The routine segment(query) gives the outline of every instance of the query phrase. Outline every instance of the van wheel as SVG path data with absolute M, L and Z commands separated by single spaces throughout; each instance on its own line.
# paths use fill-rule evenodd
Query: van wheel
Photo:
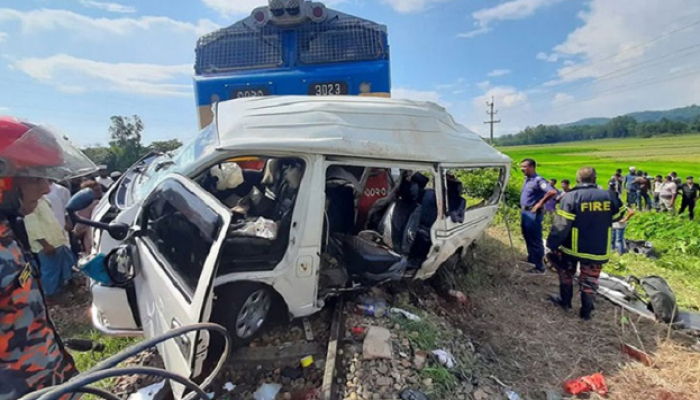
M 238 347 L 248 344 L 260 334 L 272 318 L 272 310 L 277 301 L 276 294 L 267 286 L 254 283 L 243 283 L 232 285 L 226 285 L 221 289 L 226 291 L 218 295 L 214 305 L 214 310 L 212 314 L 212 321 L 223 325 L 229 332 L 233 341 L 233 346 Z

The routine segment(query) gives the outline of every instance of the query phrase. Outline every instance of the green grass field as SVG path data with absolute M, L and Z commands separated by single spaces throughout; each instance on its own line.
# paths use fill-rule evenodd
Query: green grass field
M 546 178 L 567 179 L 574 180 L 576 172 L 581 166 L 591 166 L 596 168 L 600 177 L 607 179 L 619 168 L 623 168 L 623 173 L 627 172 L 629 165 L 653 175 L 666 175 L 674 170 L 683 178 L 689 175 L 700 177 L 700 135 L 688 135 L 686 136 L 671 136 L 646 139 L 611 139 L 543 145 L 503 147 L 499 149 L 517 162 L 525 158 L 534 158 L 538 164 L 538 172 Z

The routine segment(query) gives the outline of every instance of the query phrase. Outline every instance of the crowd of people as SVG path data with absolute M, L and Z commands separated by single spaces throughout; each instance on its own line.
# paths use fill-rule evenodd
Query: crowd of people
M 50 300 L 58 294 L 64 286 L 70 283 L 73 277 L 73 269 L 77 262 L 81 253 L 85 254 L 91 251 L 92 242 L 90 229 L 81 223 L 73 225 L 66 212 L 66 208 L 71 197 L 80 190 L 88 188 L 94 192 L 95 200 L 91 206 L 76 213 L 89 220 L 93 209 L 118 176 L 119 172 L 110 174 L 106 166 L 101 165 L 98 173 L 61 181 L 51 180 L 48 193 L 39 199 L 35 210 L 24 217 L 31 253 L 37 258 L 41 274 L 40 278 L 44 291 Z
M 626 253 L 625 233 L 629 219 L 637 212 L 644 212 L 653 211 L 681 215 L 688 211 L 689 220 L 693 222 L 695 215 L 695 208 L 700 196 L 700 185 L 694 181 L 694 176 L 687 176 L 684 182 L 675 171 L 665 176 L 657 175 L 652 178 L 648 173 L 631 166 L 628 174 L 623 176 L 622 169 L 617 169 L 614 175 L 609 179 L 607 189 L 625 201 L 630 213 L 629 217 L 613 224 L 612 241 L 612 248 L 620 254 Z M 549 184 L 558 193 L 546 203 L 544 208 L 546 212 L 555 213 L 562 197 L 572 189 L 569 180 L 561 180 L 561 191 L 556 187 L 557 179 L 550 179 Z
M 630 219 L 638 212 L 656 210 L 660 212 L 676 213 L 677 199 L 681 198 L 679 215 L 688 210 L 690 220 L 694 220 L 694 210 L 700 194 L 700 187 L 690 175 L 683 182 L 674 171 L 665 177 L 658 175 L 653 179 L 647 174 L 630 166 L 628 175 L 623 176 L 620 168 L 608 181 L 607 189 L 598 184 L 596 168 L 584 167 L 577 172 L 576 184 L 573 188 L 569 180 L 562 180 L 562 190 L 556 189 L 557 179 L 548 180 L 537 174 L 537 162 L 532 159 L 524 159 L 519 166 L 525 177 L 520 197 L 522 234 L 527 248 L 528 262 L 534 266 L 529 272 L 535 275 L 546 274 L 546 261 L 556 270 L 560 280 L 560 295 L 549 297 L 556 305 L 567 310 L 572 307 L 574 275 L 579 271 L 578 280 L 580 288 L 582 308 L 579 315 L 584 319 L 591 319 L 598 282 L 603 265 L 609 261 L 611 248 L 622 254 L 626 251 L 625 230 Z M 546 213 L 554 214 L 554 221 L 547 240 L 543 240 L 543 221 Z

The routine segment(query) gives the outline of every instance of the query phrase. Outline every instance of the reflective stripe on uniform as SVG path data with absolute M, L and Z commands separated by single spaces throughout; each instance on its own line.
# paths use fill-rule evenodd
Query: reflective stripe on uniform
M 604 261 L 602 262 L 608 261 L 610 257 L 608 254 L 604 255 L 596 255 L 584 253 L 580 253 L 562 246 L 560 248 L 562 252 L 568 255 L 584 259 L 595 261 Z
M 572 240 L 571 238 L 572 246 L 572 251 L 574 252 L 578 252 L 578 235 L 579 233 L 578 228 L 574 227 L 572 229 Z
M 627 207 L 623 205 L 623 207 L 621 207 L 619 212 L 613 216 L 613 220 L 621 219 L 628 210 L 628 208 Z
M 556 211 L 556 214 L 568 220 L 573 221 L 575 220 L 576 216 L 575 214 L 567 212 L 563 210 L 560 209 Z
M 608 229 L 607 242 L 607 253 L 610 254 L 612 253 L 612 227 Z

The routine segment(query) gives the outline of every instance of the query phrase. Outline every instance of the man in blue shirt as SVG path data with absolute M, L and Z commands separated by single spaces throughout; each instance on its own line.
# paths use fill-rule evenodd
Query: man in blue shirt
M 520 206 L 521 204 L 521 223 L 522 233 L 526 243 L 528 254 L 528 262 L 534 264 L 535 268 L 529 273 L 542 274 L 546 272 L 543 260 L 545 253 L 542 234 L 543 208 L 545 203 L 557 195 L 557 191 L 542 177 L 536 173 L 536 162 L 532 159 L 524 159 L 521 163 L 520 168 L 526 178 L 521 193 Z
M 636 171 L 636 167 L 629 167 L 629 174 L 625 178 L 624 183 L 625 181 L 625 188 L 627 191 L 627 203 L 628 207 L 635 206 L 637 202 L 638 190 L 638 186 L 633 182 L 637 178 Z

